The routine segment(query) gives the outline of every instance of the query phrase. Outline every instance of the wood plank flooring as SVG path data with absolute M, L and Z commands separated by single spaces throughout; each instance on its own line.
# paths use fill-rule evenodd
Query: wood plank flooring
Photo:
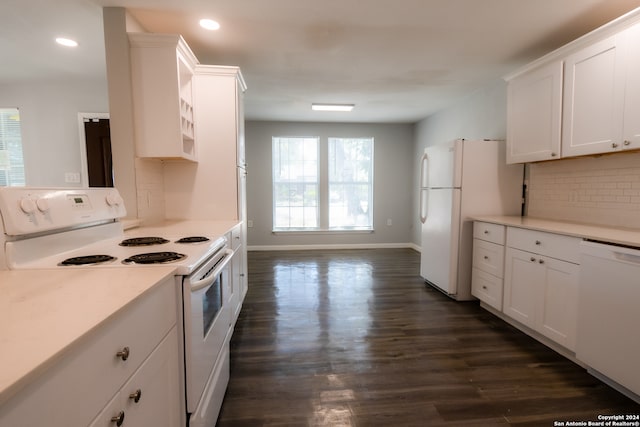
M 419 276 L 419 254 L 411 249 L 372 249 L 367 250 L 272 252 L 249 252 L 249 288 L 231 345 L 231 378 L 218 422 L 220 426 L 553 426 L 555 421 L 597 420 L 599 415 L 640 414 L 640 406 L 597 380 L 581 368 L 482 309 L 474 302 L 455 302 L 425 284 Z

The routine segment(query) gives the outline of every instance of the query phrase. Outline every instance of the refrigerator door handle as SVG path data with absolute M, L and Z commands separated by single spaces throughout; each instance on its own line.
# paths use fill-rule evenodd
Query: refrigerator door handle
M 422 157 L 420 161 L 421 168 L 420 171 L 420 188 L 424 188 L 428 187 L 428 169 L 429 157 L 427 153 L 425 152 Z
M 428 203 L 428 189 L 426 188 L 421 188 L 420 191 L 419 204 L 420 202 L 420 220 L 423 225 L 426 222 L 428 209 L 427 205 Z
M 427 191 L 428 183 L 428 170 L 429 156 L 425 151 L 420 161 L 420 181 L 419 196 L 420 210 L 419 214 L 421 223 L 423 224 L 426 222 L 427 216 L 428 190 Z

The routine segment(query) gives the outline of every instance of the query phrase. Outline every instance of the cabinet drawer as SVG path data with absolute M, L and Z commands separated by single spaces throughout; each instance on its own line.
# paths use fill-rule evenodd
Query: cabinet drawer
M 117 425 L 111 420 L 122 412 L 124 420 L 123 426 L 140 426 L 171 427 L 181 425 L 181 415 L 179 385 L 178 339 L 176 326 L 168 335 L 98 416 L 89 427 L 113 427 Z M 135 400 L 134 396 L 137 391 L 139 400 Z
M 505 239 L 505 226 L 501 225 L 477 221 L 475 221 L 473 230 L 474 234 L 474 238 L 483 240 L 502 245 L 504 245 Z
M 126 381 L 138 368 L 176 323 L 177 315 L 175 279 L 170 277 L 163 282 L 117 313 L 103 325 L 67 349 L 65 357 L 37 380 L 29 384 L 11 400 L 0 406 L 0 426 L 54 426 L 63 425 L 76 426 L 87 425 L 113 397 Z M 129 356 L 126 361 L 115 355 L 125 347 L 129 347 Z
M 473 267 L 481 270 L 501 278 L 503 277 L 504 269 L 504 246 L 489 242 L 477 239 L 474 239 L 473 248 Z
M 507 246 L 522 250 L 563 260 L 578 264 L 580 256 L 579 252 L 580 238 L 513 227 L 508 227 L 507 234 Z
M 472 295 L 496 309 L 502 311 L 503 287 L 503 280 L 485 272 L 477 268 L 473 268 L 472 275 Z

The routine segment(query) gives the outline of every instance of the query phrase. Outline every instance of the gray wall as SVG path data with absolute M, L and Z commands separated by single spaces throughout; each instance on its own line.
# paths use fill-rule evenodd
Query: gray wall
M 248 219 L 253 221 L 253 227 L 248 229 L 248 246 L 252 249 L 266 249 L 277 246 L 294 248 L 327 245 L 332 247 L 369 246 L 407 246 L 411 238 L 413 185 L 412 181 L 414 149 L 414 126 L 410 124 L 357 124 L 335 123 L 303 123 L 246 121 L 246 155 L 248 167 L 247 192 Z M 321 138 L 334 137 L 374 137 L 374 233 L 329 232 L 320 234 L 272 234 L 271 144 L 273 136 L 317 136 Z M 392 219 L 392 226 L 387 226 L 387 219 Z
M 78 126 L 78 113 L 108 113 L 108 98 L 106 81 L 66 81 L 64 82 L 45 82 L 37 84 L 8 84 L 0 86 L 0 107 L 18 107 L 20 112 L 24 161 L 27 186 L 80 186 L 80 183 L 72 184 L 65 182 L 65 173 L 69 172 L 78 173 L 82 172 L 80 152 L 80 136 Z
M 426 147 L 459 138 L 472 139 L 506 139 L 506 100 L 507 86 L 503 80 L 498 80 L 478 90 L 449 107 L 428 117 L 417 123 L 414 148 L 412 159 L 413 163 L 412 220 L 412 236 L 411 241 L 417 246 L 421 245 L 418 198 L 419 174 L 419 160 Z

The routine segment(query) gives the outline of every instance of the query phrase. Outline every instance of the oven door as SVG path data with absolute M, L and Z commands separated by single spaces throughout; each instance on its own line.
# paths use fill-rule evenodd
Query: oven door
M 222 350 L 229 348 L 225 345 L 230 325 L 230 310 L 225 301 L 230 290 L 230 262 L 234 252 L 230 250 L 224 250 L 208 261 L 193 274 L 184 278 L 183 283 L 185 358 L 187 406 L 187 412 L 193 413 L 196 409 L 201 398 L 205 392 L 205 387 Z

